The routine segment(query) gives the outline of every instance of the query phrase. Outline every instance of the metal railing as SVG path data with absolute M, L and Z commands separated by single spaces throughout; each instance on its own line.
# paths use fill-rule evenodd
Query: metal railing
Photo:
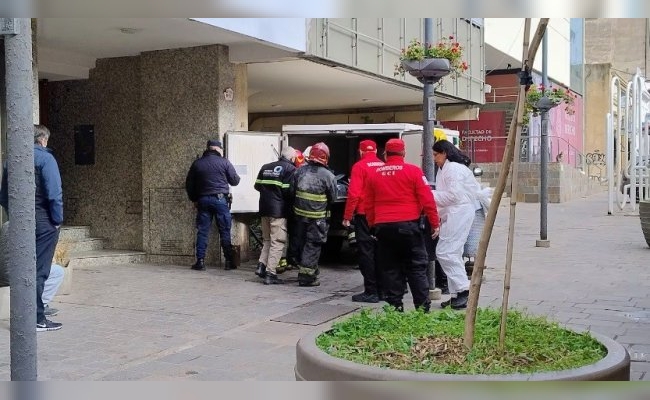
M 484 136 L 466 136 L 461 139 L 461 149 L 476 163 L 501 162 L 507 141 L 507 136 Z M 549 135 L 549 152 L 548 161 L 562 163 L 584 171 L 586 172 L 587 164 L 586 158 L 582 152 L 573 145 L 565 138 L 555 135 Z M 541 162 L 541 157 L 540 136 L 522 136 L 520 143 L 520 162 Z

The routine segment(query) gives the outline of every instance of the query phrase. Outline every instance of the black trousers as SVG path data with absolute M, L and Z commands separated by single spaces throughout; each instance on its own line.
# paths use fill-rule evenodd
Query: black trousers
M 378 242 L 377 259 L 380 267 L 386 302 L 397 308 L 403 308 L 404 283 L 407 279 L 413 298 L 414 307 L 428 311 L 430 307 L 429 290 L 429 285 L 427 277 L 428 256 L 425 246 L 423 232 L 418 221 L 407 221 L 405 222 L 383 223 L 376 226 L 375 232 Z
M 428 221 L 428 219 L 424 218 L 424 234 L 425 244 L 428 256 L 429 261 L 435 261 L 435 287 L 439 288 L 443 288 L 447 287 L 447 277 L 442 268 L 439 262 L 437 261 L 435 253 L 437 244 L 439 239 L 438 238 L 434 239 L 431 238 L 431 227 Z
M 301 251 L 300 238 L 297 233 L 297 222 L 295 217 L 292 213 L 287 219 L 287 231 L 288 235 L 286 256 L 289 264 L 296 266 L 301 264 L 301 259 L 300 255 Z
M 378 295 L 381 290 L 379 283 L 380 279 L 379 268 L 376 259 L 377 240 L 372 237 L 365 215 L 356 214 L 353 220 L 357 245 L 358 259 L 359 269 L 364 279 L 364 289 L 365 293 Z
M 49 277 L 51 266 L 59 236 L 59 230 L 47 220 L 37 220 L 36 223 L 36 288 L 37 323 L 42 323 L 46 318 L 44 314 L 44 305 L 42 300 L 42 296 L 45 282 Z
M 318 264 L 321 252 L 322 246 L 326 241 L 329 228 L 329 225 L 326 219 L 312 219 L 300 217 L 296 219 L 295 232 L 299 242 L 300 252 L 300 265 L 298 277 L 299 282 L 304 283 L 310 283 L 316 281 L 319 274 Z

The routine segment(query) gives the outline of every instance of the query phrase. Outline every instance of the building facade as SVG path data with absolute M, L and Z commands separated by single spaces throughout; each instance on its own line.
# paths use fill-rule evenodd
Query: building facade
M 44 19 L 38 19 L 35 37 L 39 85 L 40 120 L 52 130 L 50 145 L 54 150 L 63 176 L 65 225 L 89 225 L 94 236 L 107 238 L 112 249 L 143 250 L 152 262 L 187 263 L 194 258 L 194 209 L 184 193 L 184 177 L 192 161 L 202 153 L 207 139 L 222 137 L 226 131 L 247 130 L 251 121 L 270 121 L 274 116 L 313 115 L 313 123 L 327 123 L 329 114 L 361 115 L 415 111 L 422 103 L 421 84 L 411 77 L 394 77 L 394 68 L 402 48 L 413 38 L 423 39 L 423 19 L 386 18 L 310 19 L 300 18 L 278 19 Z M 484 102 L 484 66 L 483 27 L 467 19 L 440 18 L 436 20 L 436 38 L 453 34 L 465 46 L 470 69 L 456 80 L 445 82 L 437 91 L 439 106 L 463 110 Z M 233 238 L 245 254 L 248 243 L 246 223 L 251 216 L 240 215 L 234 225 Z M 216 231 L 211 241 L 209 263 L 218 260 Z

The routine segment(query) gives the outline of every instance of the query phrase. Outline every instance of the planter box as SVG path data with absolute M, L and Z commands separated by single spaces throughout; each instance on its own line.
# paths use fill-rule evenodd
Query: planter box
M 650 201 L 649 200 L 639 202 L 639 211 L 641 226 L 646 242 L 650 247 Z
M 449 60 L 444 58 L 427 58 L 429 59 L 411 61 L 405 60 L 401 61 L 401 64 L 408 73 L 422 81 L 426 79 L 430 79 L 436 81 L 449 74 L 451 71 Z
M 544 372 L 528 374 L 514 374 L 500 375 L 496 374 L 482 375 L 440 374 L 383 368 L 375 367 L 356 363 L 328 355 L 316 345 L 316 338 L 321 334 L 329 330 L 332 326 L 326 326 L 310 333 L 299 340 L 296 347 L 296 358 L 295 375 L 297 381 L 561 381 L 565 380 L 574 381 L 630 381 L 630 358 L 626 349 L 620 344 L 609 338 L 599 334 L 590 334 L 607 349 L 607 356 L 594 364 L 572 369 L 553 372 Z

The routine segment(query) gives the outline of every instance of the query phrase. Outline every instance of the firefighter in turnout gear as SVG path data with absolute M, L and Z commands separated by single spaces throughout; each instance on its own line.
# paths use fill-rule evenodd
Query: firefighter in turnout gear
M 318 266 L 322 245 L 326 242 L 329 226 L 328 220 L 329 214 L 328 205 L 336 199 L 337 193 L 335 176 L 327 167 L 330 155 L 329 148 L 323 142 L 313 145 L 307 159 L 307 164 L 296 170 L 292 187 L 294 195 L 295 234 L 300 245 L 298 282 L 300 286 L 316 286 L 320 284 L 318 280 L 319 271 Z

